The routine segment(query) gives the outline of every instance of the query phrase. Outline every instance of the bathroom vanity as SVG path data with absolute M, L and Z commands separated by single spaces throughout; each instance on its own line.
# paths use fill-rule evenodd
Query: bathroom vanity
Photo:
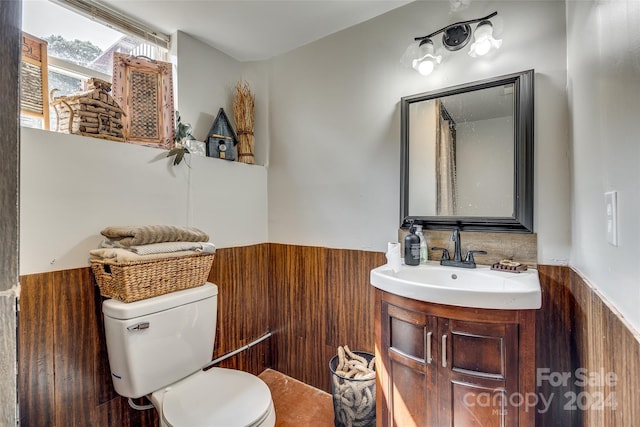
M 540 289 L 536 271 L 532 270 L 521 276 L 512 272 L 506 275 L 483 268 L 470 272 L 430 264 L 417 267 L 402 266 L 400 272 L 390 272 L 388 265 L 372 270 L 371 281 L 376 288 L 376 351 L 378 379 L 377 386 L 377 417 L 379 426 L 449 426 L 462 427 L 471 426 L 495 427 L 535 426 L 535 310 L 540 304 Z M 457 291 L 460 301 L 469 302 L 470 307 L 424 300 L 446 298 L 448 292 L 436 293 L 436 287 Z M 499 292 L 500 288 L 513 289 L 513 294 L 503 299 Z M 475 296 L 464 289 L 478 279 Z M 407 296 L 412 285 L 408 277 L 415 281 L 413 299 Z M 446 270 L 451 284 L 438 276 Z M 477 305 L 490 305 L 484 301 L 493 301 L 494 308 L 482 308 Z M 395 283 L 398 288 L 392 289 L 386 285 Z M 418 283 L 416 277 L 422 277 L 424 283 Z M 487 292 L 492 298 L 482 299 Z
M 453 230 L 454 256 L 450 258 L 446 245 L 435 245 L 441 262 L 430 261 L 416 266 L 403 265 L 388 258 L 393 266 L 385 265 L 371 270 L 370 282 L 376 289 L 376 315 L 377 425 L 405 427 L 439 426 L 534 427 L 537 399 L 535 384 L 535 311 L 541 307 L 541 289 L 537 271 L 533 268 L 521 273 L 492 271 L 489 266 L 476 265 L 473 254 L 488 251 L 493 263 L 505 259 L 520 259 L 519 245 L 478 245 L 467 248 L 467 258 L 461 254 L 460 232 L 503 233 L 485 243 L 508 240 L 503 236 L 533 233 L 534 109 L 534 70 L 520 72 L 401 98 L 401 154 L 400 223 L 401 233 L 411 225 L 419 225 L 428 230 Z M 532 260 L 528 265 L 535 265 L 535 243 L 523 259 Z

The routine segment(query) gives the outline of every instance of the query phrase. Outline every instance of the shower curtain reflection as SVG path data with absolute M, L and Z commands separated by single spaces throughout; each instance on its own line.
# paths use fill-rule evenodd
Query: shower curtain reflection
M 436 189 L 437 193 L 436 202 L 436 209 L 437 215 L 448 216 L 456 216 L 456 124 L 438 98 L 436 104 Z

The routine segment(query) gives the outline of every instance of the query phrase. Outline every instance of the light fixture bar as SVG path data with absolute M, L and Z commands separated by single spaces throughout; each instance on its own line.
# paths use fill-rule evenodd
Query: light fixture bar
M 499 49 L 503 41 L 493 38 L 493 27 L 490 19 L 498 15 L 496 11 L 485 16 L 450 24 L 430 34 L 420 37 L 415 37 L 413 42 L 406 49 L 400 60 L 403 66 L 412 68 L 425 76 L 429 75 L 442 60 L 442 55 L 437 55 L 441 50 L 436 51 L 432 38 L 442 32 L 442 47 L 450 52 L 459 51 L 467 45 L 473 36 L 475 40 L 468 53 L 472 57 L 483 56 L 493 49 Z M 473 32 L 470 24 L 476 24 L 475 30 Z
M 442 32 L 451 27 L 463 26 L 468 25 L 492 18 L 499 13 L 496 11 L 486 16 L 475 19 L 450 24 L 426 36 L 418 37 L 413 38 L 415 41 L 419 41 L 431 38 L 436 35 Z
M 170 42 L 170 36 L 150 28 L 123 14 L 94 1 L 88 0 L 48 0 L 80 14 L 109 27 L 124 33 L 150 42 L 162 48 L 168 49 Z

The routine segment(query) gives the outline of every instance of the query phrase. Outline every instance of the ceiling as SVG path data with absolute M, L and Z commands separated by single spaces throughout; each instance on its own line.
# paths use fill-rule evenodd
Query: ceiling
M 341 30 L 365 21 L 408 3 L 414 0 L 215 0 L 103 0 L 107 5 L 140 21 L 159 31 L 170 34 L 180 30 L 240 61 L 263 60 L 282 54 Z

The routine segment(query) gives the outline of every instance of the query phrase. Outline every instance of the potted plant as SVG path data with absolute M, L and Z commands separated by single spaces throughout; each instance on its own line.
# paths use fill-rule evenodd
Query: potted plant
M 181 122 L 181 118 L 179 112 L 175 111 L 176 120 L 175 139 L 175 147 L 168 152 L 167 157 L 175 156 L 173 161 L 173 165 L 179 165 L 184 158 L 185 154 L 191 154 L 187 147 L 188 141 L 193 141 L 196 139 L 192 134 L 192 127 L 190 124 Z

